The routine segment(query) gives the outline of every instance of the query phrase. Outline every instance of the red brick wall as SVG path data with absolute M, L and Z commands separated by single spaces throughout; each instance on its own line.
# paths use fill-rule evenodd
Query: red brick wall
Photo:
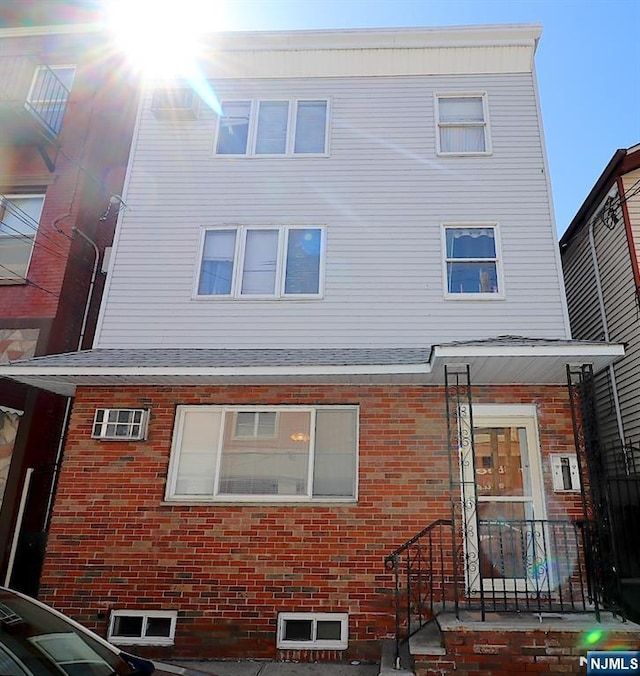
M 450 516 L 448 462 L 443 388 L 435 387 L 383 386 L 283 386 L 207 387 L 174 387 L 80 388 L 76 397 L 54 513 L 41 589 L 42 598 L 104 634 L 110 609 L 174 609 L 180 611 L 175 649 L 154 650 L 153 654 L 188 657 L 277 656 L 275 637 L 277 611 L 349 612 L 350 635 L 348 657 L 379 657 L 376 640 L 393 634 L 392 579 L 383 566 L 383 557 L 433 520 Z M 163 503 L 176 404 L 360 404 L 359 497 L 357 504 L 210 504 L 198 507 Z M 475 402 L 538 403 L 541 441 L 544 450 L 570 452 L 573 442 L 566 387 L 489 387 L 474 389 Z M 147 442 L 99 442 L 90 438 L 91 423 L 96 406 L 151 408 L 149 435 Z M 577 513 L 578 497 L 549 493 L 551 517 Z
M 542 629 L 537 631 L 474 631 L 470 630 L 448 631 L 444 633 L 444 642 L 447 652 L 446 656 L 435 658 L 417 658 L 415 665 L 416 676 L 509 676 L 522 673 L 529 674 L 586 675 L 586 666 L 580 666 L 579 657 L 587 655 L 588 650 L 637 650 L 638 634 L 631 631 L 605 631 L 605 637 L 600 643 L 590 646 L 586 640 L 586 632 L 547 630 Z M 593 629 L 598 630 L 598 625 L 594 622 Z

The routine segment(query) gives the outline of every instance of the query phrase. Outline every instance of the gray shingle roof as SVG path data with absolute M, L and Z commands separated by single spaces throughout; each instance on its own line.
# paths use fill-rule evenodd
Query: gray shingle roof
M 43 356 L 11 363 L 51 367 L 161 367 L 167 366 L 189 368 L 223 367 L 298 366 L 398 365 L 423 363 L 429 360 L 430 349 L 413 348 L 339 349 L 191 349 L 169 348 L 147 349 L 114 349 L 98 348 L 80 352 Z

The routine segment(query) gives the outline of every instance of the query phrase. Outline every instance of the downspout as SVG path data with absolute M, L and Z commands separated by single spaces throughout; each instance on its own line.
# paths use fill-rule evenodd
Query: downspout
M 100 254 L 99 249 L 95 242 L 83 232 L 75 227 L 72 227 L 72 232 L 79 235 L 88 243 L 93 247 L 94 253 L 94 263 L 84 311 L 82 323 L 80 331 L 79 341 L 77 347 L 77 351 L 81 351 L 87 324 L 89 312 L 92 300 L 93 292 L 97 275 Z
M 55 462 L 53 466 L 53 476 L 49 493 L 43 526 L 43 530 L 46 531 L 49 524 L 55 495 L 57 488 L 59 474 L 64 445 L 72 404 L 72 397 L 67 397 L 64 416 L 57 449 Z M 92 273 L 83 315 L 79 338 L 76 350 L 81 351 L 90 309 L 97 274 L 100 255 L 99 248 L 93 240 L 74 226 L 72 232 L 79 235 L 92 246 L 95 255 Z
M 594 235 L 594 220 L 592 219 L 589 225 L 588 232 L 591 257 L 594 270 L 594 274 L 599 307 L 605 342 L 610 342 L 610 337 L 605 307 L 600 274 Z M 609 364 L 608 371 L 612 386 L 612 395 L 620 441 L 624 444 L 625 439 L 617 387 L 616 375 L 613 364 Z

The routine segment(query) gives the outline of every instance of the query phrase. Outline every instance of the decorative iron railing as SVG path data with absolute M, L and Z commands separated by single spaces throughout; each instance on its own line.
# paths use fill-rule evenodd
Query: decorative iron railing
M 452 560 L 453 544 L 453 521 L 440 519 L 431 524 L 385 558 L 385 567 L 394 573 L 395 593 L 395 658 L 396 668 L 400 668 L 400 645 L 436 617 L 437 612 L 446 609 L 447 595 L 453 593 L 452 577 L 454 568 Z
M 52 69 L 46 65 L 39 65 L 31 56 L 1 56 L 0 61 L 0 103 L 9 104 L 15 111 L 26 111 L 32 115 L 50 135 L 56 135 L 60 132 L 69 96 L 69 90 Z
M 598 621 L 601 601 L 594 573 L 597 569 L 596 529 L 593 524 L 585 521 L 557 520 L 477 520 L 477 542 L 456 546 L 456 526 L 452 520 L 437 520 L 385 558 L 385 565 L 394 575 L 396 667 L 399 668 L 400 646 L 443 611 L 452 610 L 459 618 L 461 609 L 480 612 L 481 619 L 485 621 L 487 613 L 502 612 L 560 613 L 581 612 L 594 612 Z M 471 557 L 464 551 L 470 548 L 478 554 Z

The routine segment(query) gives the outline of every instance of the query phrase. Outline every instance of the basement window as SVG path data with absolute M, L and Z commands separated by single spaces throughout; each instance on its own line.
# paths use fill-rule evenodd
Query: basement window
M 152 611 L 114 610 L 111 615 L 107 640 L 119 645 L 173 645 L 174 641 L 177 618 L 177 611 Z
M 279 613 L 278 620 L 277 647 L 281 649 L 320 649 L 343 650 L 348 648 L 348 613 Z
M 104 440 L 139 440 L 146 439 L 148 415 L 147 409 L 105 409 L 101 408 L 96 410 L 92 430 L 92 437 Z

